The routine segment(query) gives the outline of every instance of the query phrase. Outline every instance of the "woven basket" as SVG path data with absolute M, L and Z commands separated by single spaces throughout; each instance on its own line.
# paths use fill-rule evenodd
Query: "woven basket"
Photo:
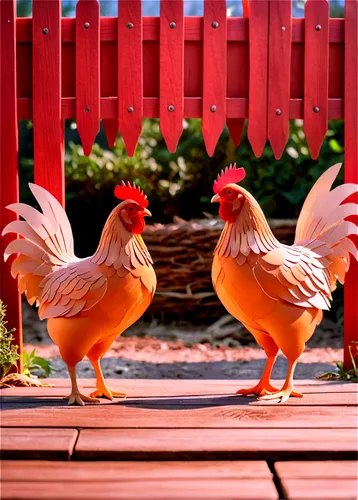
M 175 217 L 172 224 L 147 226 L 143 237 L 153 259 L 158 282 L 155 296 L 151 305 L 146 314 L 147 319 L 157 319 L 168 322 L 181 320 L 199 324 L 214 322 L 226 312 L 217 297 L 213 289 L 211 278 L 212 254 L 224 225 L 220 218 L 206 218 L 208 219 L 187 221 Z M 267 221 L 277 239 L 283 243 L 292 243 L 294 236 L 296 220 L 278 220 L 272 219 Z

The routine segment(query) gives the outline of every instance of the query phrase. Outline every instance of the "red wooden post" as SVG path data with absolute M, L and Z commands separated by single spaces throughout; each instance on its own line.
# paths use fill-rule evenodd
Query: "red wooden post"
M 76 7 L 76 119 L 78 132 L 83 146 L 84 154 L 88 156 L 91 152 L 92 146 L 100 126 L 100 65 L 99 61 L 100 53 L 100 12 L 98 0 L 79 0 Z
M 345 7 L 345 77 L 344 100 L 345 138 L 345 182 L 354 183 L 358 184 L 358 70 L 358 0 L 346 0 Z M 358 341 L 358 317 L 357 312 L 358 290 L 358 262 L 351 257 L 351 262 L 350 269 L 346 277 L 344 289 L 344 365 L 346 369 L 352 368 L 352 364 L 348 348 L 354 340 Z M 356 241 L 358 244 L 358 237 Z
M 133 156 L 142 128 L 143 106 L 143 84 L 142 29 L 141 0 L 119 0 L 118 5 L 118 104 L 119 128 L 126 146 L 128 156 Z
M 32 38 L 33 78 L 33 111 L 34 133 L 34 158 L 35 182 L 48 190 L 64 205 L 64 176 L 63 137 L 64 129 L 61 114 L 61 0 L 33 0 Z
M 161 130 L 169 151 L 174 154 L 181 135 L 183 127 L 184 103 L 184 33 L 183 0 L 161 0 L 160 7 L 160 124 Z
M 241 138 L 245 122 L 245 118 L 234 119 L 232 118 L 227 118 L 226 122 L 233 142 L 236 147 L 239 145 Z M 248 6 L 249 0 L 242 0 L 243 8 L 243 16 L 248 19 Z M 229 52 L 229 46 L 228 49 Z
M 223 130 L 226 120 L 227 65 L 227 31 L 226 0 L 204 0 L 204 24 L 203 57 L 203 89 L 202 132 L 207 152 L 209 156 L 213 155 L 218 140 Z
M 262 89 L 267 89 L 268 73 L 268 33 L 269 11 L 269 4 L 268 0 L 250 0 L 248 5 L 249 25 L 250 76 L 249 85 L 248 135 L 248 138 L 256 157 L 261 156 L 266 142 L 267 134 L 267 92 Z
M 317 159 L 323 141 L 328 127 L 328 96 L 329 44 L 329 6 L 327 0 L 308 0 L 305 6 L 305 50 L 304 59 L 305 63 L 304 74 L 304 130 L 311 154 L 312 159 Z
M 5 206 L 19 201 L 18 164 L 18 134 L 17 111 L 16 76 L 16 0 L 1 0 L 0 5 L 1 49 L 0 55 L 1 67 L 1 95 L 0 132 L 1 146 L 0 144 L 0 234 L 5 225 L 18 218 L 14 212 L 7 210 Z M 3 257 L 4 251 L 9 242 L 13 239 L 15 235 L 7 235 L 0 238 L 0 297 L 7 306 L 7 313 L 8 329 L 16 328 L 14 335 L 15 339 L 14 343 L 19 347 L 20 358 L 18 362 L 18 370 L 21 371 L 22 337 L 21 306 L 21 298 L 19 293 L 17 280 L 13 279 L 10 272 L 11 265 L 14 259 L 10 259 L 5 263 Z
M 292 20 L 291 16 L 292 2 L 285 0 L 270 0 L 269 5 L 269 70 L 268 93 L 268 136 L 275 158 L 279 159 L 282 155 L 289 136 L 289 110 L 290 88 L 291 54 L 291 43 L 292 33 L 291 24 Z

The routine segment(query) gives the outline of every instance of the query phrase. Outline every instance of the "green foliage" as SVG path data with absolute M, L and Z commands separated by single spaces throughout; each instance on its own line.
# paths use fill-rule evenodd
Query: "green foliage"
M 19 355 L 17 351 L 18 346 L 11 343 L 14 339 L 12 334 L 15 329 L 9 330 L 6 328 L 7 321 L 5 321 L 6 307 L 0 299 L 0 362 L 1 378 L 6 376 L 12 366 L 16 364 L 17 360 L 19 359 Z
M 35 374 L 41 378 L 45 378 L 50 376 L 55 370 L 51 365 L 50 361 L 36 355 L 36 349 L 32 349 L 34 350 L 30 353 L 23 351 L 23 375 L 31 377 Z
M 321 380 L 339 380 L 350 381 L 354 383 L 358 383 L 358 370 L 355 358 L 358 354 L 358 342 L 353 341 L 351 345 L 348 347 L 351 360 L 353 367 L 352 369 L 346 371 L 343 366 L 342 362 L 336 362 L 337 371 L 324 373 L 316 377 Z
M 204 211 L 214 210 L 209 203 L 212 190 L 212 182 L 222 167 L 233 161 L 246 168 L 247 176 L 243 185 L 253 193 L 260 203 L 268 216 L 281 217 L 288 217 L 297 215 L 304 200 L 313 184 L 323 171 L 336 162 L 343 161 L 343 126 L 341 122 L 331 122 L 318 161 L 311 161 L 304 134 L 302 120 L 296 120 L 291 123 L 291 133 L 285 152 L 280 160 L 275 160 L 270 145 L 266 146 L 261 158 L 255 158 L 245 133 L 238 149 L 233 146 L 226 128 L 223 133 L 212 159 L 206 155 L 199 120 L 185 120 L 183 133 L 176 154 L 170 155 L 161 136 L 158 120 L 144 120 L 143 130 L 135 156 L 131 158 L 127 157 L 123 139 L 119 137 L 113 150 L 109 151 L 95 143 L 90 157 L 84 157 L 82 147 L 71 140 L 66 157 L 66 167 L 67 187 L 73 195 L 95 194 L 99 197 L 122 179 L 134 180 L 145 188 L 151 203 L 158 201 L 162 202 L 161 215 L 169 219 L 174 215 L 198 217 Z

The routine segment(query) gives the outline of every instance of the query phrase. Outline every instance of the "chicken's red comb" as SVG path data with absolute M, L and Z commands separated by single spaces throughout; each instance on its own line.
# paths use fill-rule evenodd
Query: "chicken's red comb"
M 144 193 L 139 186 L 137 187 L 134 182 L 132 186 L 129 181 L 126 185 L 126 183 L 122 180 L 122 185 L 118 185 L 115 187 L 114 194 L 118 199 L 123 200 L 132 200 L 138 203 L 142 208 L 146 208 L 148 205 L 148 201 L 147 197 Z
M 224 169 L 218 176 L 216 181 L 214 181 L 213 190 L 216 195 L 225 185 L 231 183 L 235 183 L 239 182 L 245 178 L 246 173 L 243 167 L 237 168 L 236 163 L 232 164 Z

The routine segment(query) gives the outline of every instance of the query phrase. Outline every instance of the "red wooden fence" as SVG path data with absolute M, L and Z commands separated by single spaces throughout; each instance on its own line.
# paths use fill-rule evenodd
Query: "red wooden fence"
M 1 30 L 1 228 L 14 217 L 4 206 L 18 200 L 17 151 L 17 122 L 23 118 L 34 121 L 35 182 L 46 187 L 64 204 L 63 138 L 64 118 L 76 119 L 85 155 L 89 155 L 102 118 L 109 145 L 113 145 L 118 132 L 122 134 L 129 155 L 133 155 L 140 134 L 142 117 L 159 117 L 162 131 L 169 150 L 174 152 L 180 139 L 183 117 L 201 119 L 207 153 L 211 156 L 226 122 L 235 143 L 239 143 L 244 121 L 248 117 L 248 137 L 256 156 L 260 155 L 268 138 L 276 158 L 280 158 L 286 146 L 290 119 L 303 118 L 305 131 L 312 158 L 317 158 L 327 127 L 327 119 L 345 119 L 345 174 L 347 182 L 358 182 L 358 0 L 345 0 L 345 19 L 330 19 L 327 0 L 307 0 L 304 19 L 292 18 L 290 0 L 244 0 L 244 18 L 226 18 L 226 0 L 204 0 L 204 17 L 183 17 L 183 0 L 161 0 L 160 17 L 141 17 L 141 0 L 118 0 L 118 18 L 100 18 L 98 0 L 78 0 L 75 19 L 60 17 L 61 0 L 33 0 L 33 18 L 15 18 L 15 0 L 0 0 Z M 349 365 L 348 346 L 357 336 L 357 265 L 354 261 L 345 286 L 345 364 Z M 17 328 L 17 342 L 21 345 L 21 314 L 16 284 L 9 276 L 9 265 L 1 260 L 0 296 L 8 306 L 10 325 Z M 7 238 L 2 238 L 0 250 L 2 254 Z

